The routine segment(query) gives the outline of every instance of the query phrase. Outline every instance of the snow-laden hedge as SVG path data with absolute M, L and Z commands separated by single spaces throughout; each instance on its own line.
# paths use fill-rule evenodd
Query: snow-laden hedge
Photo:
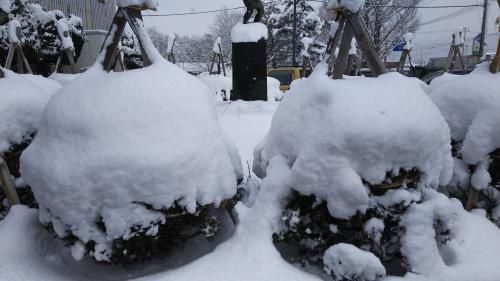
M 500 74 L 493 74 L 489 72 L 487 63 L 482 63 L 471 74 L 462 76 L 454 75 L 447 75 L 432 82 L 430 96 L 442 112 L 451 129 L 451 136 L 455 144 L 455 170 L 453 179 L 448 188 L 452 195 L 460 197 L 465 202 L 468 191 L 471 183 L 474 188 L 483 191 L 481 199 L 477 207 L 486 208 L 495 221 L 500 218 L 495 211 L 489 212 L 498 205 L 500 194 L 496 188 L 500 187 L 499 153 L 493 153 L 500 149 L 500 99 Z M 474 167 L 471 174 L 469 165 Z
M 184 214 L 194 220 L 211 204 L 217 206 L 224 200 L 232 198 L 236 193 L 237 180 L 242 178 L 241 162 L 234 145 L 225 136 L 218 122 L 211 94 L 202 82 L 162 59 L 152 45 L 144 42 L 153 65 L 146 68 L 119 73 L 105 73 L 99 62 L 92 68 L 68 84 L 51 99 L 41 119 L 38 136 L 22 157 L 21 169 L 24 180 L 31 185 L 40 206 L 40 220 L 46 224 L 50 224 L 59 236 L 70 240 L 73 244 L 72 250 L 74 258 L 81 259 L 86 252 L 98 261 L 114 261 L 113 256 L 126 256 L 127 261 L 134 261 L 134 254 L 148 254 L 147 244 L 138 242 L 126 244 L 139 236 L 154 239 L 158 234 L 166 232 L 161 228 L 171 222 L 171 212 Z

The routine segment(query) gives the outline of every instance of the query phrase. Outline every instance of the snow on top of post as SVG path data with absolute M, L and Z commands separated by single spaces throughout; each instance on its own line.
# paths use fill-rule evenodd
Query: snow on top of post
M 17 32 L 21 27 L 21 25 L 19 21 L 17 20 L 12 20 L 8 23 L 9 29 L 9 43 L 12 44 L 17 44 L 21 42 L 22 38 L 19 38 Z
M 331 0 L 327 6 L 328 11 L 329 10 L 333 10 L 339 8 L 343 8 L 348 10 L 353 13 L 356 13 L 363 7 L 365 0 L 340 0 L 340 4 L 338 0 Z
M 411 33 L 406 33 L 404 37 L 405 39 L 405 44 L 404 49 L 406 50 L 410 50 L 410 52 L 413 48 L 413 34 Z
M 335 21 L 332 21 L 330 29 L 330 36 L 333 37 L 334 37 L 337 32 L 339 27 L 339 23 Z
M 463 45 L 464 44 L 462 36 L 462 29 L 460 29 L 460 30 L 454 33 L 454 44 L 455 46 L 459 45 Z
M 349 51 L 349 55 L 357 55 L 358 51 L 357 46 L 357 42 L 355 38 L 353 38 L 351 42 L 351 46 Z
M 213 50 L 214 53 L 219 54 L 221 53 L 220 47 L 221 49 L 221 44 L 222 40 L 221 37 L 217 37 L 214 43 Z
M 303 48 L 301 52 L 301 56 L 306 57 L 310 57 L 309 50 L 310 45 L 312 44 L 314 40 L 311 38 L 307 37 L 303 37 L 301 40 L 302 45 L 303 43 Z
M 10 0 L 0 0 L 0 10 L 2 10 L 7 13 L 9 13 L 11 10 L 11 4 Z
M 157 10 L 158 6 L 158 0 L 117 0 L 116 2 L 118 7 L 122 7 L 123 8 L 133 6 L 140 6 L 149 9 L 153 10 Z
M 239 23 L 232 28 L 231 34 L 231 38 L 233 43 L 253 42 L 257 42 L 262 39 L 267 40 L 268 36 L 268 30 L 265 24 L 259 23 L 251 23 L 247 24 Z
M 173 49 L 175 44 L 176 36 L 176 34 L 174 33 L 169 33 L 167 37 L 168 41 L 167 42 L 167 53 L 171 54 L 172 52 L 173 54 Z
M 69 50 L 74 49 L 74 44 L 71 36 L 70 35 L 70 30 L 68 25 L 64 19 L 63 19 L 56 21 L 56 26 L 58 31 L 61 42 L 61 49 L 64 50 Z

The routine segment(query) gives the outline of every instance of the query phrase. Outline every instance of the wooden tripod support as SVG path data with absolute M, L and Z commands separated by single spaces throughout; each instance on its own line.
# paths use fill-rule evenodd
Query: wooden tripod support
M 11 69 L 12 64 L 14 57 L 15 56 L 16 56 L 17 64 L 17 71 L 20 73 L 25 73 L 24 70 L 25 68 L 27 73 L 32 74 L 32 70 L 22 49 L 21 40 L 18 39 L 17 42 L 11 42 L 10 44 L 6 62 L 5 67 L 7 69 Z M 22 37 L 21 27 L 16 28 L 17 39 L 18 38 Z
M 104 59 L 102 64 L 105 71 L 109 72 L 114 69 L 120 55 L 119 46 L 126 24 L 129 24 L 133 32 L 137 36 L 141 48 L 141 52 L 144 64 L 144 66 L 148 66 L 152 64 L 150 59 L 143 45 L 144 39 L 148 36 L 143 23 L 141 11 L 145 8 L 141 6 L 130 6 L 132 7 L 120 8 L 117 11 L 110 29 L 102 47 L 101 52 L 104 51 L 105 53 Z
M 226 76 L 225 62 L 224 61 L 223 55 L 220 38 L 218 38 L 215 43 L 213 51 L 213 55 L 209 73 L 212 74 L 216 74 L 220 75 L 222 70 L 223 75 Z M 215 73 L 214 68 L 216 64 L 217 66 L 217 70 Z
M 176 63 L 176 59 L 174 53 L 174 47 L 176 42 L 176 38 L 174 38 L 171 42 L 171 46 L 169 42 L 169 45 L 167 51 L 167 55 L 166 59 L 170 62 L 174 64 Z M 170 39 L 169 37 L 169 41 L 170 43 Z
M 455 67 L 455 63 L 458 56 L 458 62 L 465 73 L 465 63 L 464 58 L 461 51 L 463 44 L 459 43 L 459 38 L 457 38 L 456 34 L 453 34 L 452 37 L 453 38 L 452 42 L 446 62 L 446 63 L 443 70 L 445 72 L 449 72 L 451 73 Z M 462 33 L 459 33 L 459 37 L 460 35 Z
M 336 9 L 337 19 L 339 26 L 334 36 L 330 41 L 327 49 L 329 52 L 329 68 L 333 79 L 342 79 L 348 65 L 349 55 L 352 39 L 355 38 L 358 43 L 360 49 L 367 61 L 369 67 L 374 76 L 376 77 L 387 72 L 386 68 L 380 59 L 362 21 L 357 13 L 355 14 L 343 9 Z M 339 52 L 337 58 L 335 54 L 338 45 L 339 47 Z
M 20 204 L 20 201 L 16 190 L 14 181 L 12 179 L 11 175 L 7 166 L 6 162 L 0 156 L 0 184 L 6 196 L 10 206 L 17 205 L 15 204 Z
M 71 48 L 67 49 L 61 50 L 61 52 L 56 63 L 55 73 L 59 73 L 61 72 L 62 64 L 63 57 L 65 56 L 67 57 L 70 64 L 70 67 L 73 75 L 77 73 L 76 64 L 74 58 L 74 49 Z
M 402 52 L 399 64 L 398 65 L 397 72 L 402 73 L 403 73 L 404 69 L 404 67 L 408 58 L 410 57 L 410 50 L 406 49 L 405 48 Z M 410 62 L 411 64 L 411 60 L 410 58 Z

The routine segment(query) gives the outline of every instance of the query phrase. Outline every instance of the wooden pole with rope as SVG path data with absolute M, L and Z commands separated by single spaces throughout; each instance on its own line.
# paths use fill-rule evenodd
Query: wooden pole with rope
M 215 74 L 221 75 L 221 69 L 223 74 L 225 77 L 226 75 L 225 63 L 224 61 L 222 48 L 221 44 L 222 42 L 220 37 L 218 37 L 214 43 L 212 60 L 209 72 L 210 75 Z M 215 73 L 214 68 L 216 64 L 217 66 L 217 70 Z
M 17 73 L 25 73 L 24 70 L 25 68 L 27 73 L 31 74 L 33 73 L 22 48 L 23 37 L 22 33 L 21 28 L 17 21 L 17 25 L 13 22 L 9 22 L 9 49 L 5 66 L 6 69 L 11 69 L 14 56 L 16 56 L 17 66 Z M 10 29 L 14 29 L 15 28 L 14 32 Z

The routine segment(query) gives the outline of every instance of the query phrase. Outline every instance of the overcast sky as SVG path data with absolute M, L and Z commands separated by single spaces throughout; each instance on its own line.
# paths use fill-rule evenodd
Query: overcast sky
M 419 60 L 421 55 L 425 58 L 439 56 L 446 56 L 449 49 L 449 44 L 451 41 L 451 33 L 461 27 L 465 26 L 471 31 L 467 33 L 467 53 L 470 53 L 472 49 L 472 38 L 480 32 L 481 28 L 482 8 L 472 8 L 420 9 L 419 14 L 422 23 L 435 19 L 444 17 L 450 14 L 464 10 L 464 14 L 432 24 L 422 26 L 415 35 L 414 44 L 416 46 L 413 53 L 414 60 Z M 148 26 L 156 26 L 161 32 L 168 33 L 174 32 L 180 35 L 200 35 L 209 31 L 215 15 L 216 14 L 204 14 L 180 16 L 162 17 L 145 17 L 145 24 Z M 159 0 L 160 6 L 158 12 L 148 12 L 148 14 L 165 14 L 206 11 L 224 8 L 231 8 L 243 6 L 243 0 Z M 495 0 L 490 0 L 490 8 L 488 29 L 489 35 L 488 39 L 490 50 L 496 47 L 496 41 L 498 37 L 495 37 L 494 30 L 494 22 L 496 17 L 500 15 L 500 9 Z M 421 6 L 481 4 L 483 0 L 423 0 Z

